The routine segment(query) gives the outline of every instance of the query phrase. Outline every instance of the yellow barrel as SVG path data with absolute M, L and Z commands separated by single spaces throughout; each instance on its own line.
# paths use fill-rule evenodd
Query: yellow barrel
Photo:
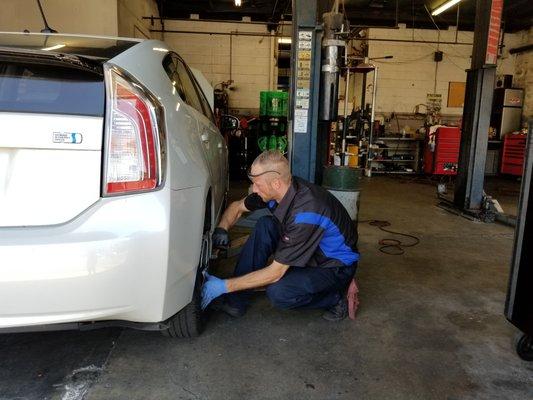
M 348 161 L 348 166 L 353 167 L 357 167 L 358 165 L 358 146 L 356 145 L 349 144 L 347 145 Z

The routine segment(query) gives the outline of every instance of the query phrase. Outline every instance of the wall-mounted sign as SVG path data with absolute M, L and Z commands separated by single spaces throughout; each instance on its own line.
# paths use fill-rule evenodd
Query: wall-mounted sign
M 313 35 L 313 31 L 300 31 L 298 34 L 297 56 L 296 65 L 297 70 L 296 77 L 296 93 L 294 114 L 294 133 L 308 133 L 309 105 L 309 95 L 311 72 L 312 41 Z
M 500 35 L 501 19 L 503 8 L 503 0 L 492 0 L 490 19 L 489 29 L 487 41 L 486 55 L 485 60 L 485 64 L 491 64 L 495 65 L 497 63 L 497 59 L 498 47 Z

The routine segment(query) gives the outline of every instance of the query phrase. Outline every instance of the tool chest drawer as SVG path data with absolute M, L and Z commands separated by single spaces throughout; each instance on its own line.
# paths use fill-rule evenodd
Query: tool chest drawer
M 525 156 L 526 142 L 527 136 L 522 134 L 514 135 L 510 134 L 505 136 L 504 141 L 502 154 L 501 171 L 502 174 L 508 174 L 518 176 L 522 175 Z

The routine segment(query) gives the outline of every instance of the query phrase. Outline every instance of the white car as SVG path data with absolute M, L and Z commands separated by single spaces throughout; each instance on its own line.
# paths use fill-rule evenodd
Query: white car
M 227 146 L 215 124 L 211 109 L 213 94 L 204 77 L 198 80 L 180 57 L 161 41 L 51 34 L 22 34 L 0 33 L 0 332 L 72 329 L 87 329 L 102 326 L 121 326 L 162 331 L 171 336 L 194 336 L 202 330 L 203 320 L 199 305 L 199 290 L 211 253 L 211 233 L 222 213 L 227 187 Z

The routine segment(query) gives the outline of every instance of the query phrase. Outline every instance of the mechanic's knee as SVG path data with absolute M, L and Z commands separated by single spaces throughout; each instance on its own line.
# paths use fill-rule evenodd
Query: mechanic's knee
M 290 298 L 284 285 L 280 281 L 270 285 L 266 288 L 266 292 L 267 296 L 274 307 L 282 309 L 289 309 L 293 307 L 294 303 Z
M 277 229 L 277 224 L 274 217 L 270 215 L 266 215 L 261 217 L 257 220 L 257 221 L 255 225 L 255 229 L 261 231 L 270 231 L 274 229 L 278 230 Z

